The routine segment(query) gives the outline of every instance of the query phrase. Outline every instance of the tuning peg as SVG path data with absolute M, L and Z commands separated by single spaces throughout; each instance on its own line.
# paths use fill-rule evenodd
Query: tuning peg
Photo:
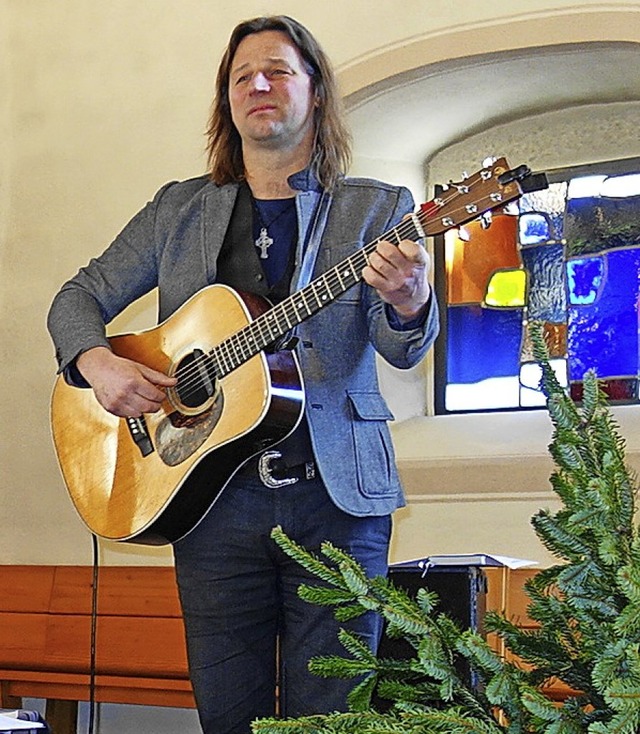
M 485 212 L 481 215 L 479 219 L 482 229 L 487 230 L 491 226 L 492 222 L 492 214 L 491 210 Z

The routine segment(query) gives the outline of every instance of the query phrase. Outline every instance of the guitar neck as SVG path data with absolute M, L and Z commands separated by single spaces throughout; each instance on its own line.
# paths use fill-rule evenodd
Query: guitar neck
M 217 368 L 216 372 L 218 377 L 222 377 L 231 372 L 304 321 L 335 300 L 359 282 L 362 278 L 362 270 L 367 265 L 369 256 L 374 252 L 379 241 L 387 240 L 397 244 L 403 239 L 419 239 L 426 235 L 420 223 L 418 216 L 414 215 L 411 219 L 406 220 L 351 255 L 312 281 L 307 286 L 288 297 L 222 342 L 209 353 Z
M 503 206 L 523 194 L 518 182 L 531 173 L 524 166 L 510 173 L 505 158 L 500 158 L 459 183 L 449 183 L 441 196 L 422 205 L 419 210 L 284 300 L 226 339 L 209 353 L 213 369 L 217 377 L 224 377 L 301 323 L 334 301 L 362 279 L 362 271 L 380 241 L 387 240 L 397 245 L 404 239 L 417 240 L 443 232 L 477 218 L 484 213 Z

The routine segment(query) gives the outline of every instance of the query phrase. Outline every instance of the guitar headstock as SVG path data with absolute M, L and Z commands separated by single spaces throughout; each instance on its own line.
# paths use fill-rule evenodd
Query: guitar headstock
M 526 165 L 510 170 L 506 160 L 503 156 L 495 160 L 470 176 L 466 176 L 459 182 L 450 182 L 444 189 L 441 195 L 421 206 L 417 214 L 426 235 L 431 236 L 462 225 L 479 217 L 483 214 L 503 207 L 508 203 L 520 197 L 523 192 L 522 182 L 532 174 Z

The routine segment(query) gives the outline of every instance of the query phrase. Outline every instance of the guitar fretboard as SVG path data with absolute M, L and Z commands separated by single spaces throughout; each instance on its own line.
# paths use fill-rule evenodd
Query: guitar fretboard
M 299 324 L 316 313 L 362 280 L 362 271 L 380 241 L 387 240 L 397 245 L 403 239 L 417 240 L 424 236 L 418 213 L 385 233 L 312 281 L 308 285 L 287 298 L 223 341 L 210 351 L 211 366 L 218 379 L 230 373 Z

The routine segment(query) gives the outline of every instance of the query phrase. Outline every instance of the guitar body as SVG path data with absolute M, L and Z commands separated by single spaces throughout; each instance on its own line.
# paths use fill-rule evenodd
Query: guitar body
M 150 330 L 110 338 L 113 352 L 177 377 L 185 387 L 170 390 L 160 410 L 138 421 L 112 416 L 99 405 L 92 390 L 72 387 L 58 377 L 53 392 L 51 412 L 54 442 L 65 483 L 78 513 L 93 534 L 112 540 L 156 544 L 172 543 L 190 532 L 207 513 L 236 471 L 252 456 L 283 440 L 298 425 L 304 410 L 302 379 L 295 355 L 289 351 L 266 353 L 262 350 L 219 379 L 202 366 L 202 358 L 270 308 L 270 303 L 258 296 L 239 294 L 224 285 L 212 285 L 197 293 L 166 321 Z

